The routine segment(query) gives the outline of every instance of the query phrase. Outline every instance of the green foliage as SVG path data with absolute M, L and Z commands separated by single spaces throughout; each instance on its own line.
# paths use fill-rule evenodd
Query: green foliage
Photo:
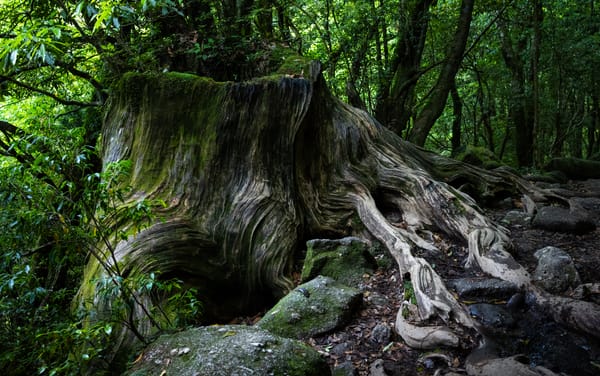
M 7 374 L 75 374 L 91 365 L 101 363 L 115 327 L 122 326 L 127 320 L 132 309 L 143 309 L 141 296 L 145 294 L 154 298 L 156 304 L 146 314 L 163 329 L 189 325 L 197 321 L 203 310 L 195 290 L 186 287 L 177 279 L 162 280 L 157 272 L 145 275 L 125 274 L 114 260 L 114 249 L 109 246 L 117 240 L 140 231 L 154 220 L 152 209 L 165 203 L 145 201 L 131 206 L 126 203 L 130 188 L 122 184 L 130 172 L 131 162 L 121 161 L 107 166 L 99 173 L 97 150 L 88 144 L 88 130 L 80 126 L 90 124 L 85 110 L 60 115 L 61 108 L 54 108 L 59 116 L 40 122 L 41 113 L 47 114 L 44 100 L 36 100 L 29 108 L 5 106 L 16 119 L 25 123 L 20 137 L 4 138 L 14 158 L 0 157 L 0 226 L 4 229 L 0 234 L 0 336 L 4 339 L 0 345 L 0 364 Z M 94 312 L 71 312 L 71 303 L 80 283 L 83 267 L 89 257 L 101 259 L 108 278 L 100 282 L 99 299 L 112 299 L 114 312 L 103 320 L 89 321 Z M 111 231 L 115 225 L 124 221 L 132 223 L 128 233 Z M 111 256 L 106 259 L 107 248 Z

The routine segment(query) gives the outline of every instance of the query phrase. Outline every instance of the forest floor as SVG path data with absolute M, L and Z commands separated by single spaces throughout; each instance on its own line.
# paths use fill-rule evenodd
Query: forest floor
M 402 300 L 401 279 L 394 262 L 387 268 L 381 268 L 372 274 L 364 276 L 364 305 L 348 325 L 340 330 L 318 337 L 309 339 L 309 343 L 326 357 L 332 368 L 339 367 L 348 369 L 339 374 L 379 376 L 428 375 L 439 374 L 441 370 L 450 370 L 462 374 L 464 370 L 466 357 L 477 343 L 477 338 L 468 338 L 459 349 L 435 349 L 428 352 L 414 350 L 405 345 L 393 332 L 394 322 Z M 600 375 L 600 341 L 577 334 L 555 324 L 541 313 L 530 311 L 536 318 L 526 317 L 527 311 L 516 316 L 516 323 L 507 339 L 513 343 L 505 356 L 514 355 L 509 352 L 523 353 L 523 362 L 533 365 L 541 365 L 556 372 L 571 375 Z M 536 250 L 548 246 L 558 247 L 570 254 L 583 283 L 600 282 L 600 229 L 581 235 L 552 232 L 524 226 L 509 226 L 514 249 L 512 256 L 532 273 L 538 262 L 532 255 Z M 467 253 L 467 245 L 439 234 L 432 234 L 441 252 L 434 254 L 422 254 L 444 279 L 485 276 L 477 270 L 463 268 Z M 570 182 L 567 188 L 589 193 L 596 188 L 600 197 L 600 180 L 590 184 L 579 182 Z M 505 203 L 504 207 L 486 210 L 487 214 L 496 220 L 501 219 L 512 208 Z M 489 303 L 506 306 L 506 300 L 486 300 Z M 465 306 L 476 302 L 462 300 Z M 392 329 L 388 335 L 383 327 Z M 530 310 L 526 305 L 524 311 Z

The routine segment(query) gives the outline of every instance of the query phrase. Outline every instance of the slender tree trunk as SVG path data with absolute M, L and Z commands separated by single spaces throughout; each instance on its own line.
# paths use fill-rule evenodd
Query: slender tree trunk
M 463 105 L 456 86 L 455 80 L 453 80 L 453 84 L 450 92 L 452 100 L 453 106 L 453 113 L 454 117 L 452 125 L 452 132 L 451 143 L 452 155 L 456 155 L 461 145 L 461 135 L 462 113 L 462 109 Z
M 539 65 L 542 37 L 541 28 L 543 20 L 543 10 L 541 0 L 533 0 L 533 34 L 531 60 L 532 105 L 532 125 L 531 136 L 534 146 L 540 123 L 540 100 L 539 77 Z M 533 164 L 536 164 L 536 159 L 541 160 L 542 156 L 535 158 L 537 153 L 533 152 L 534 157 Z
M 412 116 L 412 110 L 414 103 L 414 90 L 419 77 L 419 71 L 429 23 L 429 9 L 437 0 L 420 0 L 415 2 L 412 8 L 407 11 L 409 15 L 407 22 L 401 24 L 398 34 L 399 41 L 393 52 L 391 64 L 380 84 L 375 112 L 375 117 L 382 123 L 401 137 L 408 123 Z
M 588 144 L 587 157 L 596 156 L 600 151 L 600 79 L 597 67 L 592 67 L 591 72 L 591 79 L 592 83 L 591 94 L 591 102 L 590 121 L 587 134 L 588 134 Z M 594 25 L 590 33 L 594 34 L 598 33 L 599 26 L 598 28 L 596 21 L 596 11 L 594 3 L 594 0 L 590 0 L 590 24 Z
M 447 57 L 434 88 L 432 94 L 417 118 L 408 140 L 418 145 L 423 146 L 429 133 L 435 122 L 442 113 L 446 105 L 448 95 L 451 89 L 454 78 L 461 65 L 469 34 L 472 16 L 473 12 L 474 0 L 462 0 L 457 29 L 449 51 L 447 53 Z
M 533 150 L 534 143 L 533 137 L 532 102 L 530 97 L 527 93 L 527 84 L 525 70 L 525 64 L 521 54 L 527 44 L 527 37 L 524 33 L 520 33 L 516 46 L 513 46 L 513 42 L 509 33 L 508 28 L 505 22 L 500 23 L 502 34 L 502 53 L 504 61 L 511 74 L 511 96 L 509 100 L 509 119 L 513 123 L 515 130 L 514 135 L 517 160 L 520 167 L 527 167 L 533 164 Z
M 588 158 L 597 154 L 600 150 L 600 142 L 598 133 L 600 128 L 600 100 L 598 94 L 593 92 L 591 101 L 590 124 L 588 130 L 588 151 L 587 156 Z M 594 88 L 595 92 L 598 90 L 596 84 Z

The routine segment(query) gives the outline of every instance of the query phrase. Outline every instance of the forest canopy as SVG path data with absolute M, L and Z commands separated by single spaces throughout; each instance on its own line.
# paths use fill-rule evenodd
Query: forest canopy
M 221 82 L 240 82 L 263 76 L 309 77 L 305 61 L 320 60 L 323 75 L 333 95 L 368 113 L 399 136 L 444 156 L 458 156 L 474 148 L 484 150 L 494 161 L 527 171 L 544 167 L 553 157 L 600 158 L 600 22 L 598 1 L 378 0 L 341 1 L 251 0 L 136 0 L 0 0 L 0 117 L 0 255 L 0 334 L 5 340 L 0 346 L 0 364 L 13 373 L 72 373 L 84 362 L 103 352 L 112 331 L 111 322 L 87 328 L 71 305 L 87 261 L 110 235 L 107 226 L 128 188 L 118 185 L 131 173 L 131 163 L 123 161 L 103 170 L 99 152 L 101 127 L 110 96 L 127 73 L 189 73 Z M 149 275 L 116 293 L 126 294 L 140 286 L 159 286 L 162 291 L 179 291 L 172 303 L 180 305 L 179 325 L 201 321 L 201 302 L 175 279 L 161 282 Z M 127 216 L 142 229 L 153 217 L 151 208 L 165 206 L 165 202 L 148 202 L 127 209 Z M 73 354 L 73 348 L 85 348 L 84 359 Z

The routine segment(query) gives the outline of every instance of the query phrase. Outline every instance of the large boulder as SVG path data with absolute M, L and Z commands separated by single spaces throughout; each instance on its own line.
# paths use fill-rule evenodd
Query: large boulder
M 163 335 L 145 349 L 141 357 L 125 375 L 132 376 L 170 375 L 187 376 L 202 376 L 291 375 L 301 376 L 306 375 L 319 376 L 332 374 L 326 362 L 316 351 L 300 341 L 280 337 L 261 329 L 254 327 L 234 325 L 195 328 L 173 334 Z
M 357 289 L 343 285 L 328 277 L 319 276 L 316 278 L 299 286 L 283 298 L 270 310 L 264 316 L 256 325 L 278 335 L 290 338 L 306 338 L 329 332 L 345 324 L 351 317 L 362 301 L 362 293 Z
M 373 256 L 369 251 L 370 245 L 367 241 L 356 237 L 346 237 L 341 239 L 314 239 L 307 242 L 307 251 L 301 277 L 302 281 L 307 281 L 314 278 L 319 275 L 330 277 L 340 282 L 349 286 L 355 287 L 359 286 L 365 273 L 371 274 L 376 268 L 377 264 Z

